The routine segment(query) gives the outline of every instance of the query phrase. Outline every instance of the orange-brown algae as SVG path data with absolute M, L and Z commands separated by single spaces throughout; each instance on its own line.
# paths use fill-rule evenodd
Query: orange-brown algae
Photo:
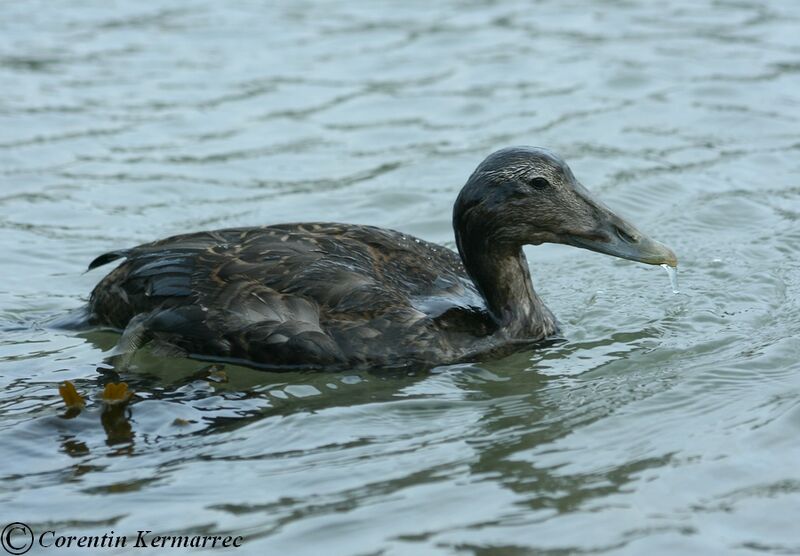
M 85 400 L 83 396 L 78 393 L 74 385 L 71 381 L 64 381 L 59 387 L 58 389 L 67 409 L 74 410 L 79 410 L 85 407 Z
M 133 395 L 133 391 L 129 389 L 127 383 L 123 382 L 119 383 L 107 383 L 101 396 L 103 402 L 108 405 L 123 404 L 128 402 Z

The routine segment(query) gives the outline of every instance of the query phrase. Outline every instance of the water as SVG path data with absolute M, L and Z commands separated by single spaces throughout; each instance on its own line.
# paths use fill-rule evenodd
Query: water
M 676 294 L 680 293 L 678 285 L 678 273 L 677 268 L 666 264 L 662 264 L 661 267 L 667 272 L 672 290 L 673 293 Z
M 800 256 L 800 63 L 800 4 L 789 2 L 407 2 L 387 4 L 332 2 L 232 3 L 201 1 L 188 4 L 161 2 L 5 2 L 0 7 L 0 277 L 0 518 L 66 534 L 214 532 L 245 535 L 244 553 L 329 554 L 784 554 L 800 552 Z M 568 247 L 544 246 L 527 250 L 537 289 L 562 323 L 568 341 L 500 361 L 443 368 L 421 375 L 267 373 L 139 353 L 128 372 L 116 374 L 101 363 L 118 338 L 114 334 L 53 331 L 42 323 L 81 305 L 103 272 L 82 273 L 98 253 L 188 230 L 300 220 L 333 220 L 378 224 L 453 246 L 449 215 L 457 191 L 483 155 L 513 143 L 546 146 L 566 157 L 578 179 L 640 229 L 673 248 L 684 266 L 682 294 L 673 296 L 656 269 Z M 124 381 L 137 393 L 127 412 L 103 412 L 98 397 L 105 383 Z M 69 379 L 87 399 L 86 410 L 66 420 L 57 384 Z

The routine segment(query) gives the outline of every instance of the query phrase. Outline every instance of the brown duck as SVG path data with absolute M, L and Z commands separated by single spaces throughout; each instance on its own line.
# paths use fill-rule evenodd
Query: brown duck
M 124 257 L 124 262 L 100 281 L 91 294 L 89 309 L 92 323 L 124 330 L 122 344 L 128 350 L 153 341 L 199 359 L 236 361 L 267 369 L 325 369 L 421 367 L 474 360 L 524 348 L 559 333 L 557 321 L 534 291 L 522 246 L 548 242 L 567 244 L 649 264 L 678 264 L 672 250 L 649 238 L 600 203 L 578 182 L 564 161 L 544 148 L 514 147 L 492 153 L 478 166 L 461 191 L 454 205 L 453 222 L 458 252 L 396 231 L 369 226 L 333 223 L 299 223 L 217 230 L 180 235 L 99 256 L 88 266 L 92 269 Z

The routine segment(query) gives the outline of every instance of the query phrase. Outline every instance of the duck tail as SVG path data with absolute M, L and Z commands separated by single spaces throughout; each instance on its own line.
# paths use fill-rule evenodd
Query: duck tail
M 130 250 L 118 250 L 116 251 L 111 251 L 103 254 L 95 258 L 89 265 L 86 272 L 90 271 L 98 267 L 102 266 L 120 258 L 124 258 L 128 256 Z
M 87 306 L 76 308 L 64 313 L 50 317 L 36 324 L 54 329 L 78 331 L 87 330 L 94 326 L 93 317 Z

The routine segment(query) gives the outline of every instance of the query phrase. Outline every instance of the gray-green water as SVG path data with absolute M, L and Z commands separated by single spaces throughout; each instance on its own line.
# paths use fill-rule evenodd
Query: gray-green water
M 0 518 L 63 534 L 220 532 L 245 535 L 244 553 L 291 554 L 800 554 L 800 3 L 786 1 L 568 2 L 200 2 L 4 2 L 0 15 Z M 516 143 L 546 146 L 563 155 L 584 184 L 646 232 L 675 248 L 681 261 L 681 294 L 674 295 L 664 271 L 566 247 L 528 249 L 536 287 L 563 324 L 568 342 L 501 361 L 445 368 L 415 376 L 370 374 L 271 374 L 227 366 L 228 382 L 216 382 L 202 363 L 140 354 L 123 378 L 137 391 L 128 422 L 102 423 L 96 401 L 76 419 L 64 419 L 57 383 L 71 379 L 83 393 L 94 394 L 108 378 L 96 370 L 116 336 L 53 331 L 41 323 L 82 303 L 103 272 L 81 273 L 98 253 L 184 231 L 307 219 L 375 223 L 453 246 L 449 215 L 456 193 L 476 164 L 491 150 Z

